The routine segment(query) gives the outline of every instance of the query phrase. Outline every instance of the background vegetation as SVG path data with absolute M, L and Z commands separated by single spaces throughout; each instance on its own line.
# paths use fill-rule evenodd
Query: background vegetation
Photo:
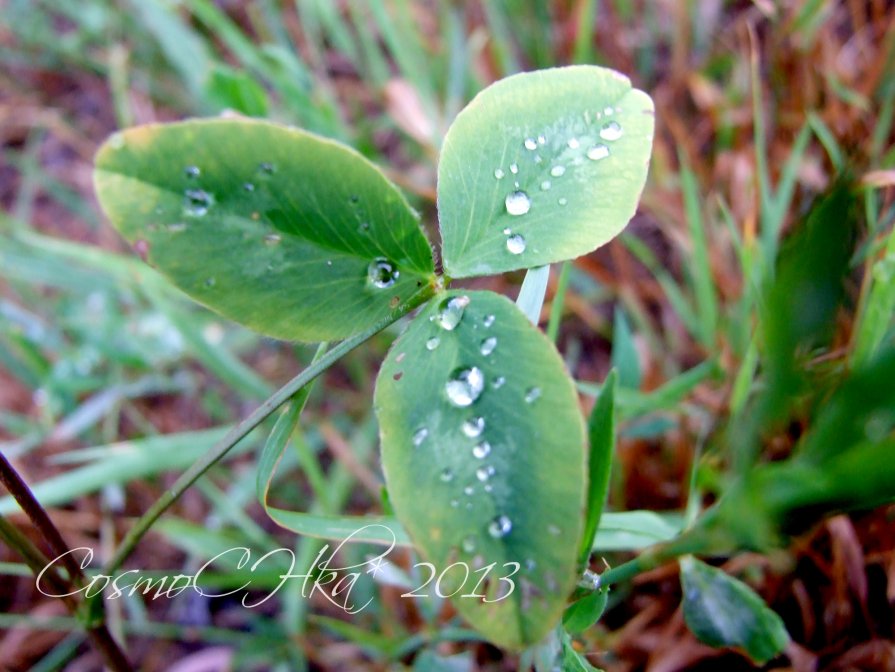
M 723 472 L 736 460 L 728 427 L 742 427 L 752 392 L 769 387 L 778 330 L 756 327 L 769 310 L 783 325 L 814 305 L 762 293 L 783 241 L 799 235 L 817 198 L 847 183 L 848 205 L 834 213 L 855 239 L 827 340 L 802 352 L 808 370 L 833 375 L 859 365 L 891 341 L 895 159 L 895 12 L 883 1 L 632 2 L 583 0 L 520 2 L 305 1 L 1 0 L 0 5 L 0 201 L 0 446 L 50 510 L 69 544 L 108 553 L 132 521 L 231 424 L 312 360 L 313 349 L 260 338 L 197 307 L 144 266 L 101 218 L 90 187 L 96 146 L 117 127 L 229 111 L 287 122 L 348 142 L 385 168 L 434 227 L 435 162 L 441 137 L 461 106 L 484 85 L 511 72 L 568 63 L 598 63 L 625 72 L 657 102 L 657 134 L 650 176 L 639 213 L 621 237 L 552 277 L 543 316 L 590 406 L 595 387 L 614 365 L 619 372 L 620 436 L 610 498 L 611 510 L 650 509 L 664 515 L 647 520 L 658 537 L 701 502 L 720 492 Z M 446 605 L 401 600 L 400 589 L 370 582 L 363 586 L 375 602 L 356 618 L 292 591 L 254 611 L 228 599 L 120 600 L 108 603 L 110 625 L 144 670 L 253 669 L 441 669 L 513 669 L 516 662 L 465 630 Z M 890 507 L 802 526 L 785 551 L 737 555 L 723 566 L 753 585 L 784 618 L 793 640 L 785 656 L 769 665 L 797 669 L 895 669 L 895 530 Z M 374 376 L 395 329 L 341 361 L 316 387 L 273 494 L 286 508 L 321 511 L 381 511 L 376 429 L 370 402 Z M 259 432 L 188 492 L 140 546 L 128 565 L 167 574 L 193 572 L 218 551 L 235 546 L 296 547 L 299 559 L 315 557 L 320 542 L 283 533 L 268 521 L 253 498 Z M 591 662 L 613 670 L 752 669 L 743 655 L 700 645 L 684 628 L 675 566 L 667 565 L 613 591 L 605 618 L 581 637 Z M 97 669 L 99 660 L 61 604 L 41 596 L 20 557 L 1 545 L 0 664 L 16 670 Z M 812 413 L 798 408 L 784 420 L 759 428 L 762 462 L 782 461 L 799 441 Z M 521 274 L 471 283 L 515 296 Z M 38 538 L 7 497 L 0 506 L 26 535 Z M 219 572 L 220 585 L 241 585 L 243 576 L 235 569 Z M 891 419 L 873 419 L 879 432 L 891 432 Z M 825 269 L 824 257 L 805 257 L 807 265 Z M 606 552 L 613 567 L 630 556 Z

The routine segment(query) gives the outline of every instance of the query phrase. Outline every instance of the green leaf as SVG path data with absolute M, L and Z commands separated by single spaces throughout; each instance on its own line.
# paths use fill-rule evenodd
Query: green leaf
M 572 66 L 513 75 L 486 88 L 459 114 L 444 139 L 438 172 L 438 207 L 445 271 L 452 278 L 491 274 L 567 260 L 591 252 L 617 235 L 633 216 L 647 173 L 654 127 L 653 101 L 618 72 L 594 66 Z
M 591 665 L 583 655 L 579 653 L 573 648 L 571 639 L 565 632 L 563 635 L 561 659 L 560 660 L 560 668 L 561 672 L 603 672 Z
M 635 345 L 631 327 L 624 313 L 620 308 L 616 307 L 614 313 L 612 351 L 611 358 L 613 367 L 618 371 L 619 383 L 620 387 L 639 390 L 642 379 L 642 373 L 638 353 Z
M 614 395 L 617 377 L 614 369 L 607 377 L 591 413 L 588 423 L 588 429 L 590 450 L 589 454 L 587 502 L 587 512 L 584 530 L 579 551 L 579 563 L 586 564 L 590 555 L 609 488 L 609 481 L 615 438 L 614 407 Z
M 594 591 L 569 606 L 566 611 L 563 618 L 563 624 L 567 632 L 574 634 L 582 632 L 596 623 L 605 611 L 608 600 L 609 587 Z
M 300 130 L 249 119 L 211 119 L 137 127 L 111 137 L 101 148 L 96 159 L 95 185 L 100 201 L 109 218 L 138 252 L 191 297 L 235 321 L 273 337 L 308 341 L 341 339 L 357 333 L 389 314 L 392 307 L 427 289 L 434 279 L 431 252 L 414 213 L 398 190 L 371 164 L 350 148 Z
M 506 298 L 489 292 L 448 293 L 431 303 L 392 347 L 376 382 L 375 404 L 380 423 L 383 465 L 392 505 L 418 550 L 440 572 L 457 561 L 470 565 L 470 577 L 454 601 L 461 614 L 490 640 L 501 646 L 515 649 L 538 642 L 558 620 L 575 582 L 578 545 L 582 529 L 585 486 L 584 429 L 573 384 L 551 342 Z M 457 569 L 447 572 L 441 588 L 444 595 L 460 588 L 463 572 Z M 511 577 L 513 592 L 506 596 L 510 582 L 499 580 L 515 567 L 507 563 L 519 563 L 519 570 Z M 491 579 L 489 592 L 474 584 L 487 573 Z M 489 602 L 459 594 L 487 593 Z M 489 574 L 483 568 L 496 562 Z
M 715 647 L 731 646 L 743 648 L 757 664 L 763 664 L 781 653 L 790 640 L 781 618 L 765 605 L 764 601 L 748 586 L 719 569 L 710 566 L 690 556 L 685 556 L 680 560 L 684 618 L 689 628 L 700 641 Z

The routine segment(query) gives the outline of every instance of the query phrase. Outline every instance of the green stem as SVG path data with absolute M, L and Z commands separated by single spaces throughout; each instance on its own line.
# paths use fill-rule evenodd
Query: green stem
M 552 301 L 547 331 L 547 336 L 552 342 L 556 343 L 563 310 L 565 297 L 570 275 L 571 264 L 568 260 L 561 264 L 556 291 Z
M 125 560 L 159 517 L 200 477 L 231 450 L 234 446 L 301 389 L 319 376 L 343 356 L 429 299 L 435 292 L 435 288 L 427 287 L 404 304 L 396 308 L 387 316 L 362 332 L 341 342 L 295 377 L 265 401 L 251 414 L 232 429 L 205 454 L 177 479 L 175 483 L 145 512 L 127 534 L 104 570 L 105 574 L 112 574 L 120 568 Z
M 671 541 L 647 549 L 635 558 L 625 563 L 609 569 L 601 574 L 599 585 L 601 589 L 613 584 L 629 580 L 640 574 L 661 566 L 683 555 L 694 554 L 705 552 L 708 546 L 708 539 L 701 531 L 694 529 Z

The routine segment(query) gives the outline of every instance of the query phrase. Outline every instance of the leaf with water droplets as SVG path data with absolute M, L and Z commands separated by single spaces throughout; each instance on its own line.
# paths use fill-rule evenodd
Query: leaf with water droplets
M 534 267 L 577 257 L 598 248 L 616 236 L 633 216 L 646 178 L 654 128 L 653 101 L 618 72 L 595 66 L 572 66 L 513 75 L 483 90 L 456 118 L 443 143 L 438 172 L 438 208 L 445 272 L 452 277 L 468 277 Z M 508 240 L 502 232 L 510 227 L 514 237 Z
M 378 169 L 348 147 L 300 130 L 255 120 L 229 118 L 143 126 L 118 133 L 101 148 L 96 159 L 95 183 L 99 200 L 114 225 L 140 251 L 142 256 L 194 299 L 236 321 L 273 337 L 307 341 L 340 339 L 359 332 L 388 315 L 396 305 L 429 288 L 435 277 L 431 252 L 414 213 L 400 193 Z
M 382 366 L 376 384 L 375 403 L 381 429 L 382 458 L 391 505 L 420 552 L 440 570 L 457 561 L 480 567 L 495 561 L 491 592 L 480 589 L 491 600 L 498 599 L 509 584 L 496 580 L 520 564 L 512 594 L 493 602 L 459 597 L 454 602 L 465 618 L 492 641 L 516 649 L 539 641 L 559 619 L 576 579 L 576 554 L 583 525 L 586 466 L 584 428 L 574 387 L 555 348 L 508 299 L 489 292 L 455 292 L 431 302 L 396 342 Z M 458 595 L 471 593 L 481 575 L 476 574 Z M 446 595 L 456 588 L 447 577 L 440 586 Z M 433 353 L 427 344 L 436 337 L 439 345 Z M 423 427 L 428 438 L 416 440 Z M 427 506 L 419 505 L 422 492 Z

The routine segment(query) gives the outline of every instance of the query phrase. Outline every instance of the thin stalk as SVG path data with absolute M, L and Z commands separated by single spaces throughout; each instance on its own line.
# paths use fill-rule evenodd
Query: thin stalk
M 140 518 L 127 534 L 104 570 L 105 574 L 114 574 L 119 568 L 159 517 L 201 476 L 228 453 L 234 446 L 301 389 L 319 376 L 343 356 L 429 299 L 436 289 L 429 287 L 410 299 L 406 304 L 398 307 L 387 316 L 362 332 L 341 342 L 287 383 L 264 402 L 252 413 L 232 429 L 205 454 L 177 479 L 175 483 Z
M 649 571 L 667 563 L 683 555 L 696 554 L 705 551 L 708 546 L 708 539 L 701 531 L 694 529 L 667 543 L 655 546 L 647 549 L 635 558 L 627 562 L 607 570 L 600 575 L 599 588 L 604 588 L 610 585 L 629 580 L 642 573 Z
M 560 264 L 560 271 L 557 283 L 556 291 L 552 301 L 547 330 L 547 337 L 554 343 L 556 343 L 564 305 L 565 296 L 570 276 L 571 264 L 568 260 Z

